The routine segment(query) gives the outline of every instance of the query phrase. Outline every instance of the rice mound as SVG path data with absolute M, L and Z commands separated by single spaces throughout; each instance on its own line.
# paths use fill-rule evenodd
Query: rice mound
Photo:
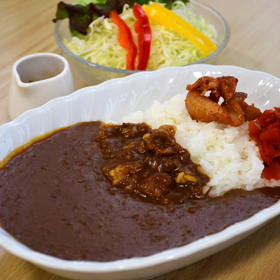
M 138 111 L 129 116 L 123 117 L 123 122 L 134 122 L 132 123 L 144 122 L 148 123 L 153 128 L 157 128 L 162 125 L 168 124 L 177 126 L 176 141 L 190 152 L 192 161 L 201 165 L 210 178 L 209 182 L 204 190 L 206 193 L 210 188 L 209 195 L 214 196 L 222 195 L 227 191 L 234 188 L 241 188 L 247 190 L 251 190 L 255 188 L 264 186 L 264 180 L 261 179 L 261 174 L 264 167 L 257 147 L 253 141 L 249 139 L 248 130 L 248 123 L 246 122 L 242 125 L 238 127 L 233 127 L 223 124 L 219 124 L 214 122 L 208 123 L 193 121 L 186 110 L 184 100 L 187 95 L 179 94 L 161 104 L 157 101 L 148 109 L 144 112 Z

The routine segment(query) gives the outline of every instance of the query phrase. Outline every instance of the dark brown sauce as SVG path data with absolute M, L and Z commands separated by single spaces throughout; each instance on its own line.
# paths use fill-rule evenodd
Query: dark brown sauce
M 152 129 L 145 123 L 134 124 L 126 123 L 119 125 L 105 124 L 103 123 L 100 128 L 100 135 L 96 138 L 97 145 L 100 147 L 103 158 L 107 161 L 103 162 L 102 169 L 104 174 L 109 180 L 113 187 L 121 188 L 133 195 L 140 196 L 143 200 L 161 204 L 178 203 L 182 203 L 187 199 L 200 198 L 204 197 L 203 188 L 209 180 L 208 176 L 204 174 L 201 167 L 191 161 L 189 152 L 176 142 L 175 137 L 176 127 L 169 125 L 162 126 L 157 129 Z
M 144 196 L 129 192 L 123 187 L 113 186 L 100 168 L 100 164 L 105 165 L 107 161 L 103 156 L 96 140 L 99 130 L 100 122 L 90 122 L 79 124 L 61 131 L 42 141 L 37 142 L 26 150 L 12 158 L 10 162 L 0 172 L 0 222 L 2 227 L 23 243 L 37 251 L 64 259 L 79 260 L 109 261 L 140 256 L 147 256 L 171 248 L 184 245 L 205 236 L 222 230 L 226 227 L 247 218 L 278 201 L 280 193 L 280 188 L 264 188 L 249 192 L 238 190 L 231 191 L 220 197 L 213 198 L 206 196 L 202 199 L 185 199 L 180 203 L 172 203 L 164 204 L 158 203 L 158 199 L 148 200 Z

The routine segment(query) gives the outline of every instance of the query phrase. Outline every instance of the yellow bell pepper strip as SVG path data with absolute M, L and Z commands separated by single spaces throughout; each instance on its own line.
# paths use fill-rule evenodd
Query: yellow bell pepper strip
M 127 50 L 126 63 L 126 69 L 129 70 L 135 70 L 135 62 L 137 54 L 137 48 L 133 40 L 132 34 L 130 29 L 115 10 L 114 10 L 110 12 L 110 17 L 113 23 L 116 24 L 119 30 L 118 40 L 120 44 L 123 48 Z
M 177 32 L 191 41 L 203 52 L 203 57 L 207 57 L 210 53 L 207 47 L 188 30 L 184 28 L 175 22 L 169 17 L 164 13 L 160 11 L 156 10 L 149 6 L 145 5 L 142 5 L 144 11 L 145 11 L 149 18 L 159 23 L 164 26 L 173 30 Z
M 135 31 L 138 35 L 138 63 L 137 70 L 146 70 L 147 67 L 150 54 L 152 36 L 152 32 L 150 27 L 149 20 L 145 12 L 139 4 L 137 4 L 133 6 L 133 12 L 136 19 L 134 26 Z
M 184 28 L 188 30 L 195 36 L 203 41 L 210 51 L 215 51 L 217 48 L 213 42 L 206 36 L 201 32 L 189 23 L 176 14 L 170 10 L 159 4 L 155 2 L 154 2 L 149 6 L 152 8 L 158 11 L 162 12 L 171 19 L 176 22 Z

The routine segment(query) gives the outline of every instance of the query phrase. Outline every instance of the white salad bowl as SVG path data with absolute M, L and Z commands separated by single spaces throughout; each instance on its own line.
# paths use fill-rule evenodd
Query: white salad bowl
M 40 107 L 25 112 L 13 121 L 0 126 L 0 160 L 4 159 L 12 151 L 37 136 L 42 135 L 57 128 L 69 126 L 79 122 L 100 120 L 106 122 L 120 123 L 124 115 L 130 114 L 138 110 L 144 110 L 153 104 L 154 100 L 162 102 L 179 93 L 185 93 L 186 84 L 195 82 L 200 76 L 210 76 L 217 77 L 225 75 L 236 76 L 239 80 L 237 90 L 248 93 L 248 103 L 252 102 L 262 110 L 280 106 L 280 79 L 265 73 L 248 70 L 233 66 L 215 66 L 204 64 L 181 67 L 167 68 L 155 71 L 138 73 L 125 78 L 111 80 L 98 85 L 81 89 L 67 96 L 57 98 L 52 100 Z M 69 261 L 39 253 L 27 247 L 19 242 L 3 229 L 0 227 L 0 245 L 11 253 L 48 271 L 66 277 L 78 279 L 95 279 L 100 280 L 109 279 L 120 280 L 149 278 L 164 274 L 191 264 L 215 253 L 239 241 L 255 231 L 272 219 L 280 214 L 280 201 L 260 212 L 245 220 L 234 224 L 219 232 L 205 237 L 186 245 L 177 248 L 173 248 L 147 257 L 138 257 L 107 262 L 81 261 Z
M 67 48 L 63 43 L 63 39 L 70 39 L 71 35 L 69 29 L 69 23 L 68 19 L 56 22 L 54 33 L 55 38 L 57 43 L 64 53 L 66 57 L 70 64 L 74 66 L 77 71 L 83 79 L 88 85 L 95 85 L 110 79 L 124 77 L 130 74 L 136 73 L 142 71 L 132 70 L 126 70 L 113 68 L 100 65 L 93 63 L 82 58 L 67 49 Z M 214 63 L 217 55 L 224 49 L 228 42 L 230 35 L 230 28 L 225 18 L 218 12 L 214 9 L 204 4 L 192 0 L 190 4 L 193 6 L 193 12 L 198 16 L 202 16 L 210 23 L 214 26 L 217 32 L 216 44 L 217 48 L 215 51 L 208 56 L 187 65 L 203 63 L 212 64 Z

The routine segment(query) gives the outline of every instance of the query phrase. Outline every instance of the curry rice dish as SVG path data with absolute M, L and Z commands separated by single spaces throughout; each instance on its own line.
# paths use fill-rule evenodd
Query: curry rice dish
M 175 140 L 176 128 L 170 121 L 153 129 L 145 123 L 125 123 L 121 125 L 105 124 L 98 122 L 85 122 L 60 130 L 20 151 L 0 170 L 0 225 L 21 242 L 34 250 L 53 256 L 68 260 L 110 261 L 149 255 L 168 249 L 184 245 L 205 236 L 222 230 L 226 227 L 247 218 L 278 201 L 280 193 L 280 188 L 259 187 L 249 191 L 237 184 L 228 191 L 222 190 L 223 195 L 209 195 L 214 181 L 200 164 L 193 162 L 192 157 L 186 149 Z

